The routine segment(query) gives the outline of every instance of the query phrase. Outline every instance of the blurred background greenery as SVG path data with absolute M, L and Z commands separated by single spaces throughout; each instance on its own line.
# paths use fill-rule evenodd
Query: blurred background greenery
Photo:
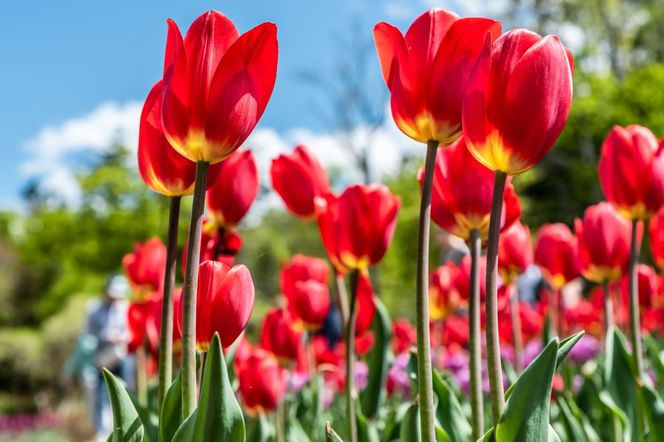
M 60 371 L 83 324 L 85 304 L 92 297 L 100 295 L 106 275 L 120 271 L 120 258 L 138 242 L 155 235 L 164 237 L 168 208 L 167 200 L 149 191 L 142 183 L 124 146 L 118 146 L 77 176 L 85 195 L 79 208 L 70 208 L 43 190 L 37 182 L 27 184 L 24 191 L 25 211 L 0 213 L 0 413 L 36 410 L 44 393 L 53 404 L 66 395 L 59 383 Z M 613 124 L 643 123 L 659 136 L 664 135 L 664 43 L 664 0 L 511 0 L 505 19 L 506 29 L 511 22 L 545 33 L 564 33 L 573 22 L 583 44 L 576 50 L 575 99 L 566 129 L 554 149 L 536 169 L 515 179 L 515 186 L 522 197 L 525 221 L 535 231 L 542 223 L 556 221 L 570 223 L 586 206 L 602 199 L 596 169 L 601 142 Z M 252 320 L 252 328 L 278 295 L 278 272 L 281 264 L 296 252 L 324 257 L 316 225 L 299 221 L 279 207 L 268 210 L 257 222 L 240 227 L 245 245 L 237 261 L 246 264 L 253 274 L 257 290 L 257 305 Z M 394 242 L 375 275 L 377 289 L 394 316 L 413 316 L 415 238 L 419 193 L 415 175 L 422 161 L 420 157 L 406 158 L 398 176 L 378 177 L 403 199 Z M 381 125 L 374 113 L 354 113 L 347 109 L 366 104 L 363 93 L 382 93 L 385 85 L 373 83 L 361 88 L 349 83 L 342 87 L 349 98 L 333 126 L 348 129 L 348 121 Z M 366 157 L 357 155 L 358 172 L 367 179 Z M 339 170 L 332 173 L 337 189 L 347 183 Z M 189 200 L 183 206 L 182 220 L 188 220 Z M 182 222 L 180 248 L 188 226 Z M 435 248 L 431 264 L 437 264 Z M 348 146 L 361 152 L 363 146 Z M 375 57 L 371 49 L 366 56 Z

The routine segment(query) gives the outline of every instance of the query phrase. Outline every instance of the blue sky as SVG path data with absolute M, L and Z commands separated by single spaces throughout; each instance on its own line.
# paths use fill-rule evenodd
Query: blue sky
M 0 144 L 2 155 L 0 163 L 0 209 L 17 207 L 20 190 L 31 174 L 47 174 L 50 157 L 34 171 L 30 163 L 38 163 L 49 140 L 58 139 L 54 146 L 67 145 L 64 133 L 77 133 L 76 129 L 64 130 L 68 123 L 99 111 L 98 120 L 105 114 L 101 106 L 123 124 L 136 112 L 136 105 L 142 101 L 150 87 L 160 77 L 166 33 L 166 18 L 174 18 L 184 32 L 196 16 L 209 9 L 220 10 L 234 21 L 241 33 L 264 21 L 274 21 L 278 27 L 280 53 L 277 86 L 259 127 L 270 128 L 277 137 L 290 131 L 289 141 L 304 129 L 316 134 L 328 130 L 311 106 L 317 98 L 312 88 L 302 84 L 300 73 L 318 71 L 324 75 L 332 69 L 341 49 L 340 40 L 344 38 L 370 39 L 373 26 L 378 21 L 387 20 L 403 29 L 420 13 L 437 2 L 453 8 L 456 1 L 361 0 L 313 1 L 309 0 L 271 1 L 126 1 L 100 2 L 69 0 L 63 2 L 41 1 L 3 2 L 0 8 L 0 54 L 2 58 L 0 73 Z M 378 63 L 374 57 L 368 68 L 378 73 Z M 58 161 L 66 165 L 66 154 L 57 154 Z M 349 35 L 350 30 L 362 30 L 356 37 Z M 85 148 L 79 145 L 73 152 L 79 154 Z M 88 142 L 89 133 L 79 144 Z M 59 178 L 54 174 L 51 178 L 57 183 Z M 474 12 L 456 9 L 458 13 Z

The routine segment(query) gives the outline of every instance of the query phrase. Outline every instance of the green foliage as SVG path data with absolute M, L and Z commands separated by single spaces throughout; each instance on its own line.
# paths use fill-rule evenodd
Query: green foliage
M 387 310 L 381 301 L 377 298 L 376 303 L 376 313 L 372 325 L 375 341 L 367 357 L 367 361 L 369 372 L 368 384 L 362 392 L 360 396 L 362 410 L 365 415 L 371 418 L 375 417 L 379 411 L 385 395 L 385 383 L 392 357 L 391 352 L 392 333 L 391 326 L 391 321 Z
M 124 386 L 122 382 L 106 369 L 102 369 L 111 404 L 113 416 L 113 431 L 110 440 L 113 442 L 143 442 L 144 429 L 134 404 Z
M 461 405 L 458 399 L 447 382 L 446 383 L 437 371 L 433 371 L 433 388 L 438 401 L 436 408 L 436 417 L 441 427 L 439 433 L 444 434 L 446 440 L 453 442 L 458 442 L 472 439 L 472 428 L 465 415 Z

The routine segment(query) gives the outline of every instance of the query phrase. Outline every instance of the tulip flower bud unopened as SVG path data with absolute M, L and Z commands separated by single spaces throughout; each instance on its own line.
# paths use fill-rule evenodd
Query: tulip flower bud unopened
M 577 248 L 577 240 L 566 225 L 559 223 L 544 225 L 539 232 L 535 248 L 534 257 L 535 262 L 541 269 L 545 278 L 554 289 L 559 289 L 568 282 L 579 276 L 579 272 Z

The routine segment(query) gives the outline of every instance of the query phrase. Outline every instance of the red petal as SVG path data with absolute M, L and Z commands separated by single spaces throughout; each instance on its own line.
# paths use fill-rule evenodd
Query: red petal
M 206 156 L 212 164 L 223 160 L 243 142 L 254 128 L 264 111 L 273 90 L 276 78 L 278 49 L 276 25 L 269 23 L 264 23 L 242 35 L 230 46 L 219 64 L 211 84 L 205 126 L 205 135 L 207 140 L 213 144 Z
M 410 51 L 410 58 L 413 68 L 421 72 L 431 72 L 431 68 L 442 41 L 452 24 L 459 19 L 457 15 L 449 11 L 438 8 L 433 8 L 419 16 L 413 23 L 408 30 L 405 36 L 405 41 Z
M 255 296 L 254 286 L 250 272 L 244 265 L 239 265 L 232 268 L 226 275 L 219 288 L 212 307 L 212 314 L 213 330 L 219 332 L 223 349 L 232 345 L 244 329 L 253 311 Z

